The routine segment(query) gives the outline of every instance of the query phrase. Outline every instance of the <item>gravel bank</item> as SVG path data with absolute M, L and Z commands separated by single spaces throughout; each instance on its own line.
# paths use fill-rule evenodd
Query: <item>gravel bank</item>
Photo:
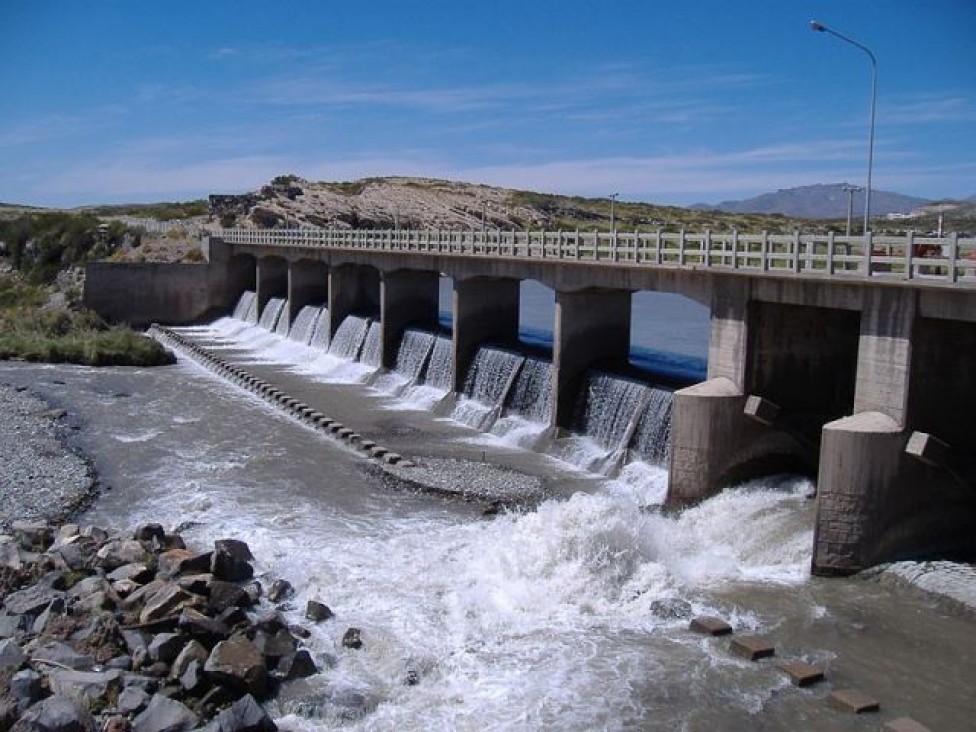
M 95 476 L 86 461 L 65 446 L 60 434 L 65 410 L 55 409 L 24 389 L 0 382 L 0 531 L 8 530 L 12 521 L 19 519 L 55 522 L 64 520 L 81 507 L 92 497 L 95 489 Z

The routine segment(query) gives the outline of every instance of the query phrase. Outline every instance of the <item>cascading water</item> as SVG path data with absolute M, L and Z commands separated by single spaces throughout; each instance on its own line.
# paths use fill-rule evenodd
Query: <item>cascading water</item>
M 275 334 L 282 336 L 283 338 L 287 338 L 289 334 L 291 326 L 290 317 L 290 310 L 288 300 L 286 300 L 280 314 L 274 330 Z
M 410 328 L 405 330 L 397 354 L 395 371 L 412 380 L 417 380 L 427 362 L 435 343 L 435 334 L 424 331 Z
M 274 332 L 279 319 L 286 304 L 286 300 L 282 298 L 271 298 L 265 306 L 258 321 L 258 325 L 268 331 Z
M 296 318 L 288 333 L 289 339 L 305 345 L 309 345 L 312 339 L 314 327 L 320 313 L 320 308 L 315 306 L 307 305 L 301 309 Z
M 671 417 L 673 401 L 673 392 L 655 387 L 651 387 L 647 403 L 637 425 L 631 445 L 633 451 L 638 458 L 654 465 L 662 466 L 666 465 L 670 447 Z
M 337 330 L 329 346 L 328 353 L 333 356 L 352 361 L 358 360 L 369 326 L 369 322 L 366 318 L 350 315 L 345 318 Z
M 452 373 L 453 347 L 451 338 L 425 333 L 421 331 L 406 331 L 405 339 L 412 333 L 430 336 L 430 344 L 422 359 L 419 354 L 423 349 L 421 340 L 412 346 L 409 353 L 403 354 L 405 359 L 404 368 L 411 373 L 416 366 L 418 378 L 400 394 L 401 400 L 412 409 L 431 410 L 446 398 L 450 389 Z M 398 370 L 400 370 L 398 355 Z
M 371 321 L 368 327 L 359 359 L 361 363 L 378 368 L 381 366 L 381 334 L 382 330 L 380 321 Z
M 423 380 L 425 385 L 446 391 L 450 389 L 453 355 L 453 343 L 449 337 L 439 336 L 435 339 Z
M 329 323 L 329 313 L 327 308 L 323 306 L 319 310 L 319 312 L 313 324 L 309 341 L 309 345 L 313 348 L 328 352 L 330 344 Z
M 552 393 L 551 362 L 534 356 L 526 356 L 506 402 L 506 414 L 495 422 L 491 429 L 491 433 L 503 438 L 505 442 L 520 447 L 531 449 L 538 448 L 548 429 L 551 415 L 551 397 Z
M 253 291 L 245 291 L 240 297 L 232 314 L 233 318 L 247 322 L 256 323 L 256 293 Z
M 489 429 L 505 401 L 520 367 L 525 359 L 523 355 L 496 348 L 482 346 L 479 350 L 466 376 L 462 395 L 455 407 L 451 416 L 458 421 L 479 429 Z

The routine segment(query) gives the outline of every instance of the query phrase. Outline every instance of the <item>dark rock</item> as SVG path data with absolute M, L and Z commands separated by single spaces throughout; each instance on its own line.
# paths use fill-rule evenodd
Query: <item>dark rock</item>
M 68 593 L 70 597 L 77 599 L 83 599 L 100 592 L 105 592 L 109 586 L 105 578 L 96 575 L 82 579 L 73 585 Z
M 40 673 L 31 669 L 25 669 L 14 674 L 10 681 L 10 693 L 15 701 L 18 711 L 22 712 L 42 698 L 44 694 L 43 677 Z
M 69 698 L 90 709 L 96 706 L 105 707 L 110 693 L 116 693 L 122 689 L 122 674 L 118 671 L 97 672 L 91 671 L 78 671 L 55 668 L 48 673 L 48 684 L 52 693 Z
M 334 614 L 328 606 L 316 600 L 309 600 L 306 607 L 305 617 L 314 622 L 324 621 L 334 617 Z
M 96 553 L 99 565 L 108 572 L 124 565 L 134 563 L 142 563 L 148 560 L 149 554 L 140 542 L 129 539 L 121 539 L 107 542 Z
M 24 548 L 28 550 L 44 550 L 52 544 L 54 539 L 54 529 L 43 522 L 19 520 L 12 521 L 11 532 Z
M 109 582 L 116 582 L 122 580 L 130 580 L 141 585 L 146 583 L 153 578 L 153 573 L 145 564 L 139 563 L 132 563 L 121 566 L 105 576 Z
M 208 729 L 214 732 L 276 732 L 278 728 L 266 712 L 252 695 L 246 695 L 237 701 L 229 708 L 219 714 Z
M 220 580 L 212 580 L 208 585 L 209 595 L 207 605 L 208 609 L 216 613 L 220 613 L 231 607 L 249 607 L 253 602 L 249 594 L 243 589 L 237 585 Z
M 202 663 L 206 661 L 209 656 L 209 651 L 199 642 L 195 640 L 190 640 L 183 648 L 171 666 L 170 675 L 170 679 L 177 679 L 184 673 L 190 662 L 196 660 Z
M 253 639 L 254 646 L 268 659 L 275 660 L 294 652 L 298 643 L 287 628 L 282 628 L 273 633 L 258 629 Z
M 212 553 L 208 552 L 201 553 L 185 549 L 170 549 L 158 555 L 158 571 L 161 576 L 171 578 L 182 573 L 200 573 L 209 571 Z
M 343 647 L 354 649 L 358 649 L 362 647 L 361 633 L 360 629 L 351 626 L 345 633 L 342 639 L 342 643 Z
M 161 661 L 168 664 L 175 660 L 187 643 L 187 638 L 181 634 L 177 633 L 161 633 L 154 636 L 150 641 L 148 647 L 149 657 L 154 661 Z
M 11 639 L 0 640 L 0 671 L 16 671 L 22 667 L 27 661 L 27 656 L 16 642 Z
M 209 586 L 213 579 L 213 575 L 206 573 L 201 573 L 179 577 L 176 582 L 181 588 L 193 594 L 206 595 L 209 593 Z
M 13 725 L 19 714 L 15 704 L 6 701 L 0 700 L 0 730 L 9 730 Z
M 66 697 L 54 695 L 30 707 L 12 727 L 9 732 L 95 732 L 95 722 L 91 714 L 85 709 Z
M 249 626 L 250 622 L 244 610 L 238 607 L 229 607 L 219 613 L 216 619 L 223 624 L 229 629 L 233 629 L 240 626 Z
M 243 588 L 250 598 L 252 604 L 258 602 L 261 598 L 263 594 L 263 589 L 260 583 L 255 581 L 246 584 Z
M 277 609 L 260 615 L 254 622 L 255 629 L 274 634 L 282 630 L 287 630 L 288 624 L 283 615 Z
M 132 732 L 182 732 L 193 729 L 198 723 L 198 717 L 189 708 L 178 702 L 157 694 L 152 697 L 145 710 L 132 720 Z
M 249 580 L 253 575 L 253 569 L 249 562 L 253 557 L 247 544 L 243 541 L 232 539 L 222 539 L 215 542 L 210 570 L 213 575 L 219 579 L 231 582 Z
M 229 634 L 227 626 L 215 619 L 207 616 L 191 608 L 184 608 L 178 621 L 178 629 L 191 636 L 202 639 L 204 643 L 211 645 L 226 638 Z
M 116 711 L 122 714 L 131 715 L 141 712 L 148 704 L 151 696 L 143 690 L 132 686 L 123 689 L 119 696 L 116 705 Z
M 164 678 L 169 674 L 169 666 L 166 662 L 158 661 L 151 664 L 143 670 L 149 676 L 154 677 L 159 679 Z
M 56 569 L 48 572 L 38 580 L 35 584 L 57 590 L 63 591 L 68 589 L 68 584 L 65 571 L 60 569 Z
M 94 558 L 91 547 L 81 542 L 74 542 L 51 550 L 51 554 L 59 557 L 69 569 L 77 571 L 84 570 L 89 570 L 93 565 Z
M 32 632 L 36 635 L 41 635 L 53 617 L 66 615 L 66 604 L 63 598 L 58 598 L 51 602 L 48 606 L 35 620 L 31 628 Z
M 121 634 L 127 649 L 130 654 L 134 654 L 139 650 L 147 651 L 148 645 L 148 638 L 145 633 L 137 630 L 123 629 Z
M 295 593 L 294 587 L 286 580 L 280 579 L 273 582 L 268 593 L 268 598 L 272 603 L 277 603 L 293 597 Z
M 179 677 L 179 683 L 182 689 L 189 693 L 197 693 L 204 685 L 206 679 L 204 669 L 205 662 L 195 659 L 189 662 Z
M 141 542 L 151 542 L 156 540 L 161 546 L 165 539 L 165 530 L 159 523 L 147 523 L 136 528 L 132 538 Z
M 81 671 L 93 669 L 95 662 L 94 658 L 90 655 L 79 653 L 65 643 L 53 641 L 36 648 L 32 653 L 32 661 L 49 661 L 58 666 Z
M 173 615 L 179 611 L 195 597 L 174 584 L 166 586 L 149 598 L 140 614 L 139 619 L 141 623 L 146 623 Z
M 267 672 L 263 657 L 256 647 L 244 636 L 236 635 L 217 644 L 211 653 L 205 665 L 205 671 L 208 677 L 216 683 L 222 683 L 244 692 L 252 694 L 260 698 L 265 694 L 267 687 Z
M 306 639 L 310 637 L 311 633 L 306 627 L 296 624 L 290 624 L 288 629 L 291 634 L 297 638 Z
M 47 587 L 36 585 L 19 591 L 11 593 L 3 600 L 7 613 L 11 615 L 36 615 L 42 612 L 54 599 L 64 599 L 66 596 L 64 592 Z
M 149 582 L 130 594 L 122 603 L 123 607 L 129 609 L 135 608 L 148 600 L 154 595 L 168 585 L 164 580 L 157 578 Z
M 121 656 L 116 656 L 108 660 L 104 665 L 107 669 L 115 669 L 125 671 L 131 670 L 133 667 L 133 660 L 131 656 L 127 655 L 119 655 Z
M 0 616 L 0 638 L 15 638 L 22 629 L 22 625 L 23 621 L 21 616 L 17 615 Z
M 290 680 L 307 677 L 320 672 L 308 651 L 304 649 L 299 650 L 284 656 L 279 661 L 276 669 L 276 673 L 282 680 Z

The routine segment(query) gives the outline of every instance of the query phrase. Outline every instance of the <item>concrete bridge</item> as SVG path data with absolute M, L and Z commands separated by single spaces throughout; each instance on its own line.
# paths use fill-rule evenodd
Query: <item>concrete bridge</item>
M 642 290 L 672 292 L 694 299 L 711 309 L 708 380 L 675 392 L 668 505 L 678 507 L 694 503 L 737 481 L 770 473 L 797 470 L 818 475 L 818 506 L 812 569 L 819 574 L 842 574 L 904 556 L 976 556 L 976 432 L 970 426 L 976 399 L 976 239 L 789 234 L 623 233 L 461 231 L 221 230 L 207 240 L 208 265 L 89 264 L 85 301 L 105 316 L 138 324 L 191 322 L 229 309 L 244 290 L 256 290 L 259 309 L 273 297 L 287 297 L 290 320 L 307 304 L 327 304 L 333 334 L 347 314 L 371 315 L 381 322 L 382 364 L 391 368 L 405 326 L 437 327 L 440 274 L 453 277 L 454 385 L 459 385 L 480 344 L 517 342 L 520 280 L 532 278 L 555 290 L 552 426 L 568 427 L 573 400 L 586 371 L 594 365 L 623 367 L 628 359 L 632 292 Z

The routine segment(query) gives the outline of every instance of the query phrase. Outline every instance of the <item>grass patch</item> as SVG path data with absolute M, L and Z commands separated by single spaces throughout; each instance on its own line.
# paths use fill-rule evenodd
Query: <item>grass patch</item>
M 46 309 L 47 293 L 43 288 L 28 284 L 15 274 L 0 275 L 0 359 L 18 359 L 32 362 L 69 363 L 97 366 L 121 365 L 144 366 L 164 365 L 176 362 L 174 355 L 156 341 L 128 328 L 107 326 L 97 315 L 89 311 L 77 311 L 64 308 Z

